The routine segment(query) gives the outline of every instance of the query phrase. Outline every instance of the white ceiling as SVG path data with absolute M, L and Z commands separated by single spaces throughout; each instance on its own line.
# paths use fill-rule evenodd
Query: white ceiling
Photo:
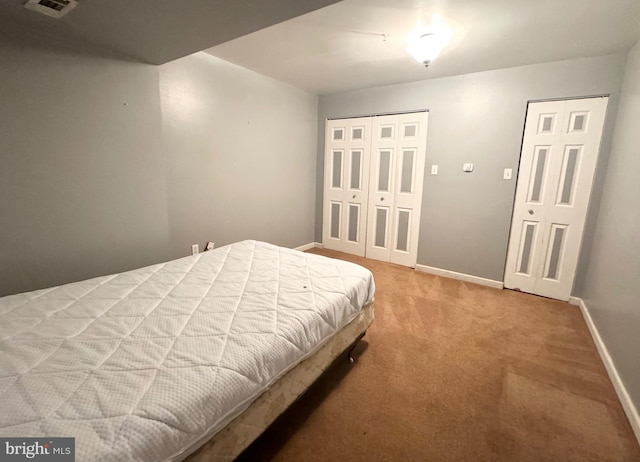
M 61 19 L 54 19 L 23 8 L 25 0 L 0 0 L 0 38 L 7 29 L 18 30 L 24 34 L 42 35 L 48 38 L 79 42 L 97 49 L 108 50 L 138 61 L 155 64 L 162 64 L 277 23 L 331 4 L 339 0 L 78 0 L 78 6 Z
M 345 0 L 338 3 L 216 46 L 207 50 L 210 54 L 316 94 L 326 94 L 389 84 L 523 65 L 607 54 L 628 49 L 640 38 L 640 0 Z M 419 20 L 426 26 L 436 14 L 453 30 L 452 41 L 427 69 L 404 52 L 406 36 L 415 29 Z

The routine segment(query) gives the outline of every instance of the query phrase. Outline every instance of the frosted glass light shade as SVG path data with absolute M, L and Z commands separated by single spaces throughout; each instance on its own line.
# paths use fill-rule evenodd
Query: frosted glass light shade
M 409 54 L 413 56 L 417 61 L 428 65 L 432 61 L 439 55 L 446 42 L 441 37 L 434 33 L 426 33 L 415 37 L 410 40 L 406 50 Z

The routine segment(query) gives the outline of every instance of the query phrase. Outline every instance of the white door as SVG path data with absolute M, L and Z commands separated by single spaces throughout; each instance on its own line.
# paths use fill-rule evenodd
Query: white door
M 574 100 L 530 103 L 528 107 L 521 157 L 504 283 L 506 287 L 561 300 L 569 300 L 573 284 L 597 159 L 608 98 L 599 97 Z
M 375 117 L 372 123 L 371 172 L 370 176 L 366 257 L 413 267 L 416 265 L 427 136 L 428 112 L 413 113 Z
M 323 244 L 325 248 L 341 251 L 361 256 L 365 254 L 366 225 L 367 221 L 367 204 L 369 181 L 369 170 L 371 134 L 371 117 L 331 120 L 327 121 L 326 130 L 324 202 L 323 213 Z

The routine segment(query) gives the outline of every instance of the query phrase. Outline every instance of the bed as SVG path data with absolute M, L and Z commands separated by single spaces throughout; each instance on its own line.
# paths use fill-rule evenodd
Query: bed
M 219 249 L 132 271 L 46 289 L 0 298 L 0 434 L 4 437 L 75 437 L 76 461 L 123 461 L 232 460 L 299 396 L 340 355 L 359 339 L 373 320 L 374 283 L 372 273 L 358 265 L 255 241 L 243 241 Z

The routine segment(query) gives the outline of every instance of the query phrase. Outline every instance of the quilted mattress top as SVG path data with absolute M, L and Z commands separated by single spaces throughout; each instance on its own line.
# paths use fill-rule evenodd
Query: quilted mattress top
M 76 438 L 76 461 L 150 461 L 179 460 L 195 449 L 197 444 L 227 424 L 284 373 L 320 347 L 331 335 L 352 320 L 375 295 L 372 273 L 357 265 L 254 241 L 244 241 L 212 251 L 136 270 L 47 289 L 0 298 L 0 435 L 22 437 L 60 436 Z

